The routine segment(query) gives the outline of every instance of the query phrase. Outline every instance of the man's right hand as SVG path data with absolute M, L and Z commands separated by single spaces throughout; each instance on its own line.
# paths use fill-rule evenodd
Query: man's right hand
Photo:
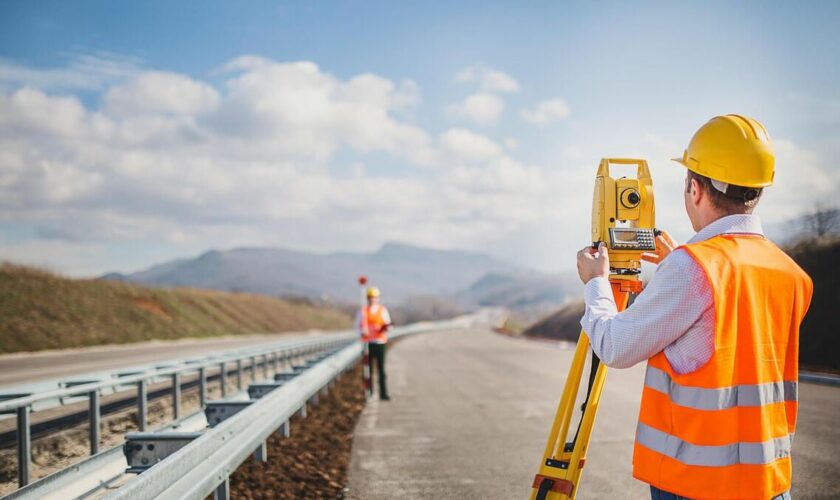
M 678 245 L 666 231 L 662 231 L 660 235 L 656 237 L 656 248 L 655 252 L 646 252 L 641 254 L 641 259 L 654 264 L 658 264 L 670 254 Z

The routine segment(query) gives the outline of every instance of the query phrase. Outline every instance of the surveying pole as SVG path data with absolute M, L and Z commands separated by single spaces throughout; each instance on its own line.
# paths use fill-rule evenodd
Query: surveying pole
M 370 369 L 369 349 L 369 345 L 368 341 L 369 335 L 367 316 L 367 302 L 366 291 L 367 277 L 362 275 L 357 279 L 360 286 L 360 314 L 362 334 L 363 350 L 363 355 L 362 359 L 363 365 L 363 382 L 366 398 L 372 397 L 373 391 Z
M 610 272 L 609 280 L 618 311 L 623 311 L 628 305 L 630 294 L 638 294 L 643 290 L 640 278 L 642 252 L 655 251 L 655 238 L 659 233 L 654 227 L 655 214 L 652 179 L 646 161 L 639 159 L 605 158 L 601 160 L 597 171 L 592 210 L 592 239 L 594 249 L 602 242 L 609 248 Z M 539 468 L 532 484 L 531 500 L 557 500 L 574 499 L 578 489 L 606 375 L 606 368 L 593 351 L 586 396 L 581 407 L 581 416 L 573 438 L 568 438 L 587 355 L 590 348 L 589 337 L 581 331 L 575 352 Z M 613 178 L 610 174 L 610 165 L 627 165 L 636 167 L 636 178 Z

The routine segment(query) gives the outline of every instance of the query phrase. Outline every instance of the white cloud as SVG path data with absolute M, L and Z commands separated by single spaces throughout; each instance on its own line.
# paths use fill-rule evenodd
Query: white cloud
M 139 242 L 186 249 L 241 245 L 274 245 L 310 249 L 371 249 L 390 239 L 441 247 L 474 248 L 497 240 L 509 228 L 520 230 L 538 224 L 542 202 L 551 198 L 545 187 L 555 182 L 545 170 L 519 163 L 490 138 L 462 128 L 449 129 L 434 137 L 402 116 L 419 102 L 420 88 L 410 80 L 398 82 L 369 73 L 341 79 L 308 62 L 282 63 L 254 56 L 233 60 L 216 74 L 223 82 L 217 87 L 182 74 L 144 71 L 104 87 L 100 105 L 87 105 L 75 97 L 61 96 L 27 87 L 0 93 L 0 222 L 30 228 L 35 235 L 16 242 L 0 233 L 0 256 L 18 258 L 30 252 L 40 264 L 51 261 L 76 273 L 110 269 L 118 260 L 107 257 L 103 246 Z M 332 175 L 335 164 L 347 164 L 347 176 Z M 359 239 L 370 227 L 378 228 L 375 237 Z M 395 165 L 391 172 L 383 174 L 382 163 Z M 382 210 L 370 210 L 373 199 Z
M 775 138 L 774 143 L 776 159 L 774 184 L 766 189 L 756 211 L 769 221 L 780 222 L 797 217 L 814 209 L 817 203 L 827 204 L 836 203 L 837 195 L 840 190 L 840 171 L 833 169 L 829 170 L 816 153 L 803 148 L 790 140 Z
M 428 134 L 420 128 L 398 120 L 394 114 L 417 100 L 418 92 L 416 84 L 407 80 L 399 87 L 389 80 L 370 74 L 362 74 L 343 82 L 309 62 L 284 63 L 248 56 L 235 59 L 224 68 L 235 73 L 226 83 L 227 93 L 216 115 L 210 119 L 214 132 L 231 137 L 231 147 L 253 150 L 256 146 L 262 151 L 322 161 L 331 157 L 337 148 L 347 145 L 361 152 L 386 151 L 420 164 L 429 164 L 433 157 Z
M 479 92 L 468 96 L 462 103 L 455 105 L 449 107 L 449 115 L 467 119 L 479 125 L 492 125 L 496 123 L 505 109 L 505 104 L 503 100 L 496 95 L 484 92 Z
M 533 110 L 521 109 L 521 116 L 528 122 L 540 125 L 547 125 L 569 116 L 571 112 L 569 106 L 564 100 L 556 98 L 540 101 Z
M 510 74 L 481 65 L 473 65 L 460 70 L 455 77 L 455 81 L 466 83 L 478 83 L 481 90 L 488 92 L 517 92 L 519 89 L 519 83 Z
M 204 113 L 213 110 L 218 104 L 220 98 L 218 92 L 210 86 L 179 74 L 151 71 L 138 75 L 127 82 L 109 89 L 104 98 L 106 110 L 109 114 L 129 116 L 138 114 L 193 115 Z
M 486 161 L 500 157 L 503 153 L 502 148 L 490 139 L 484 136 L 465 129 L 459 129 L 450 129 L 441 135 L 440 142 L 443 151 L 457 162 L 479 162 Z
M 124 80 L 140 71 L 140 59 L 103 52 L 93 54 L 78 54 L 71 57 L 67 66 L 60 68 L 35 68 L 22 65 L 12 61 L 0 59 L 0 88 L 14 88 L 24 86 L 47 90 L 100 90 L 111 84 Z
M 506 137 L 503 141 L 504 147 L 510 151 L 513 151 L 517 149 L 518 149 L 520 143 L 519 140 L 513 137 Z

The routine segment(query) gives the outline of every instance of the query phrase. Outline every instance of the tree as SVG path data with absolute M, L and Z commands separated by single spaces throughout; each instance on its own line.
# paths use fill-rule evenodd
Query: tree
M 809 236 L 816 238 L 822 238 L 832 234 L 840 230 L 840 209 L 829 207 L 819 203 L 814 206 L 814 210 L 804 217 L 804 224 Z

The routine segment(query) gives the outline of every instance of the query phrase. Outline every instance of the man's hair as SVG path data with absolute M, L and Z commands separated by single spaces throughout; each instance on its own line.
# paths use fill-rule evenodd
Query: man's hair
M 707 177 L 688 170 L 688 178 L 697 181 L 708 195 L 712 206 L 727 215 L 752 213 L 760 198 L 762 193 L 762 188 L 750 188 L 717 182 Z M 687 183 L 686 190 L 690 188 L 690 183 Z M 719 185 L 723 190 L 719 189 Z

